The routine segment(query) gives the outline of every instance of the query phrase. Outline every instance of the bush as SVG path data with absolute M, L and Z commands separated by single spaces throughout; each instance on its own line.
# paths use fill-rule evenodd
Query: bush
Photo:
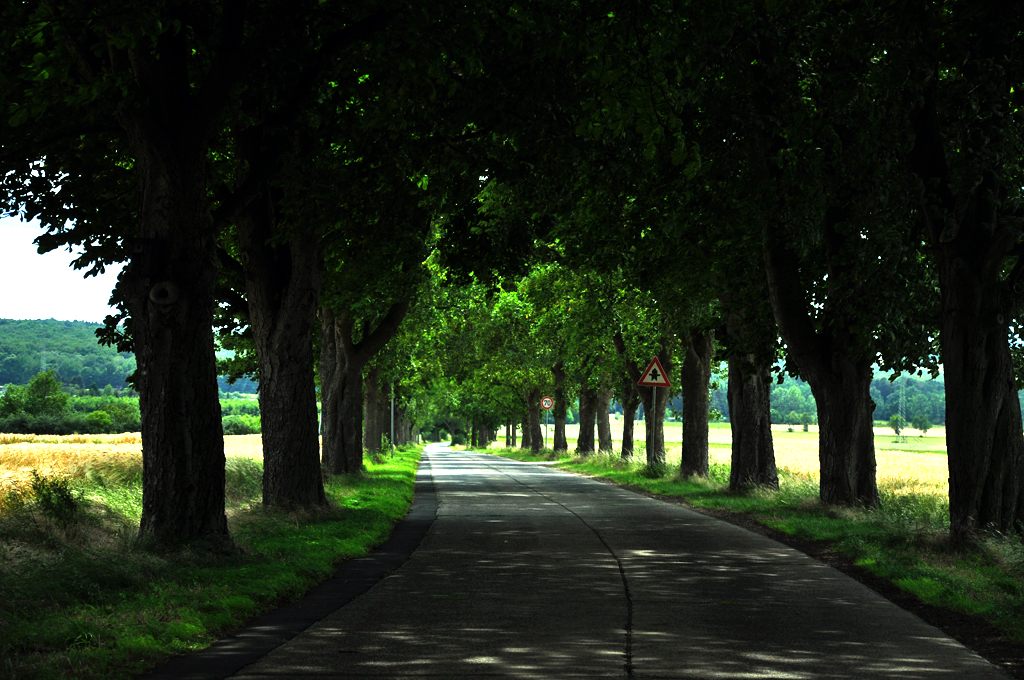
M 66 527 L 73 523 L 77 517 L 79 504 L 73 492 L 70 481 L 66 478 L 53 478 L 40 476 L 37 471 L 32 470 L 32 480 L 30 486 L 33 498 L 41 513 L 62 527 Z
M 113 423 L 110 414 L 102 410 L 98 410 L 90 413 L 85 417 L 89 433 L 96 434 L 109 433 L 113 431 Z
M 451 441 L 451 445 L 465 445 L 467 440 L 465 434 L 461 433 L 456 433 L 452 435 Z
M 257 434 L 261 433 L 261 427 L 260 418 L 256 416 L 242 415 L 227 416 L 222 418 L 222 422 L 223 430 L 225 435 L 234 435 Z

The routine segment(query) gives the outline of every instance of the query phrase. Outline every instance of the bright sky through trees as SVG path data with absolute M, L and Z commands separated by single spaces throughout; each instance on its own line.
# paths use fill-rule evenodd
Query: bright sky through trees
M 32 242 L 41 232 L 39 225 L 22 223 L 18 218 L 0 218 L 0 296 L 0 318 L 78 320 L 101 323 L 106 315 L 113 312 L 107 303 L 121 266 L 110 267 L 101 276 L 83 278 L 83 272 L 74 269 L 69 265 L 76 255 L 63 249 L 40 255 Z

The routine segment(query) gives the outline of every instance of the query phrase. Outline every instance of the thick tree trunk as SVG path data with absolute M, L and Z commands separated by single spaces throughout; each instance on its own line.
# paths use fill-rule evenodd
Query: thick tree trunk
M 264 464 L 263 483 L 263 503 L 268 506 L 307 507 L 327 504 L 321 475 L 312 338 L 319 296 L 321 259 L 316 237 L 295 238 L 283 245 L 272 245 L 275 229 L 271 199 L 265 196 L 253 203 L 238 222 L 240 258 L 245 276 L 249 316 L 259 367 L 260 410 Z
M 535 387 L 527 393 L 527 399 L 529 419 L 530 437 L 530 447 L 533 452 L 539 452 L 542 448 L 544 444 L 543 434 L 541 428 L 541 408 L 540 403 L 541 395 L 541 391 L 540 387 Z
M 874 354 L 870 349 L 871 340 L 838 323 L 818 333 L 806 307 L 804 289 L 799 279 L 799 268 L 797 258 L 783 243 L 773 224 L 769 222 L 765 229 L 764 255 L 770 298 L 779 330 L 816 400 L 819 423 L 820 498 L 824 504 L 878 506 L 879 499 L 875 477 L 875 459 L 872 415 L 874 408 L 869 392 Z M 830 224 L 825 223 L 826 238 L 839 238 Z
M 563 362 L 557 362 L 552 369 L 554 380 L 554 406 L 553 410 L 554 428 L 552 447 L 553 451 L 567 451 L 568 447 L 565 428 L 567 415 L 567 406 L 565 396 L 565 382 L 566 376 Z
M 584 385 L 580 390 L 579 405 L 579 431 L 576 450 L 578 456 L 587 456 L 595 452 L 595 428 L 597 416 L 598 400 L 598 390 Z
M 512 423 L 510 419 L 506 419 L 505 426 L 505 447 L 510 448 L 514 447 L 513 434 Z
M 685 477 L 690 476 L 708 477 L 709 473 L 708 450 L 708 401 L 714 333 L 710 330 L 701 333 L 693 333 L 683 361 L 681 384 L 683 403 L 683 426 L 680 474 Z
M 627 460 L 633 456 L 634 452 L 634 426 L 636 413 L 641 403 L 640 394 L 636 391 L 634 382 L 627 375 L 624 393 L 627 395 L 623 402 L 623 427 L 621 456 L 622 460 Z
M 360 343 L 352 342 L 353 319 L 349 310 L 345 309 L 336 314 L 332 310 L 322 307 L 320 311 L 322 340 L 321 353 L 321 372 L 323 432 L 323 465 L 330 474 L 346 474 L 363 470 L 362 421 L 363 412 L 362 371 L 369 360 L 381 350 L 396 332 L 409 307 L 410 298 L 406 298 L 393 305 L 374 328 L 365 323 Z
M 139 535 L 166 545 L 194 541 L 229 542 L 225 510 L 225 457 L 212 329 L 215 285 L 218 269 L 213 220 L 208 207 L 206 161 L 201 148 L 155 151 L 142 133 L 133 140 L 144 198 L 139 238 L 132 245 L 132 259 L 124 277 L 137 365 L 135 386 L 140 394 L 143 460 L 143 504 Z
M 808 374 L 807 378 L 815 397 L 819 419 L 820 497 L 824 504 L 877 506 L 879 501 L 876 483 L 873 424 L 874 405 L 869 393 L 873 372 L 870 361 L 855 362 L 836 357 L 833 361 L 833 371 L 823 376 Z
M 605 452 L 609 452 L 613 450 L 614 443 L 612 439 L 610 421 L 610 407 L 613 394 L 612 390 L 607 388 L 598 389 L 596 407 L 596 418 L 598 433 L 598 450 Z
M 667 458 L 664 434 L 664 419 L 670 395 L 668 388 L 637 387 L 644 407 L 645 435 L 645 446 L 647 454 L 647 465 L 653 468 L 664 466 Z M 671 371 L 663 359 L 662 364 L 666 371 Z
M 729 361 L 728 388 L 728 398 L 732 445 L 730 490 L 738 491 L 760 486 L 778 490 L 778 478 L 775 460 L 770 419 L 770 379 L 767 370 L 754 366 L 753 354 L 742 358 L 732 356 Z
M 369 454 L 379 454 L 381 450 L 382 435 L 383 433 L 381 416 L 382 406 L 382 395 L 379 383 L 379 370 L 376 366 L 367 370 L 363 382 L 364 406 L 363 441 L 363 447 Z
M 529 409 L 523 415 L 521 426 L 521 449 L 532 449 L 532 431 L 530 425 L 530 412 Z
M 942 136 L 937 99 L 937 74 L 933 74 L 921 109 L 912 116 L 916 144 L 910 156 L 911 170 L 919 176 L 927 192 L 922 198 L 925 228 L 938 270 L 942 305 L 940 338 L 945 381 L 947 456 L 949 468 L 951 537 L 955 543 L 974 537 L 980 530 L 1021 531 L 1024 526 L 1024 433 L 1009 344 L 1009 322 L 1020 303 L 1020 282 L 1024 277 L 1024 258 L 1018 258 L 1008 276 L 1003 277 L 1010 257 L 1015 256 L 1019 238 L 1015 224 L 999 213 L 1010 208 L 999 203 L 1004 194 L 1015 195 L 1017 190 L 1004 188 L 999 165 L 979 168 L 981 183 L 957 194 L 945 156 L 948 146 Z M 987 118 L 979 120 L 978 138 L 1000 139 L 1007 119 L 996 112 L 1006 110 L 1012 82 L 983 88 L 980 105 Z M 983 84 L 995 73 L 985 61 L 989 51 L 1006 49 L 995 38 L 1010 39 L 1005 31 L 978 30 L 982 43 L 964 67 Z M 978 23 L 989 23 L 991 19 L 979 12 Z M 983 5 L 992 13 L 995 5 Z

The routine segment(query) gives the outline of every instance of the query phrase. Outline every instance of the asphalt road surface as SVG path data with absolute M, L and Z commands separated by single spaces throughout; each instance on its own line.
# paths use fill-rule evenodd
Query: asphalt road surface
M 368 590 L 231 676 L 242 680 L 366 678 L 782 678 L 805 679 L 888 678 L 995 679 L 1007 676 L 960 644 L 841 573 L 777 542 L 700 514 L 546 466 L 448 450 L 433 444 L 424 455 L 421 478 L 432 476 L 437 516 L 411 557 Z

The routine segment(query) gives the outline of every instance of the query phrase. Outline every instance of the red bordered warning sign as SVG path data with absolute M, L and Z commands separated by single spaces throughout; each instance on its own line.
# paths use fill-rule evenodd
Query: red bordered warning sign
M 550 410 L 554 406 L 554 402 L 553 398 L 545 396 L 541 400 L 541 404 L 542 408 L 546 410 Z
M 662 366 L 658 358 L 654 357 L 643 372 L 637 385 L 641 386 L 660 387 L 669 387 L 671 384 L 667 373 Z

